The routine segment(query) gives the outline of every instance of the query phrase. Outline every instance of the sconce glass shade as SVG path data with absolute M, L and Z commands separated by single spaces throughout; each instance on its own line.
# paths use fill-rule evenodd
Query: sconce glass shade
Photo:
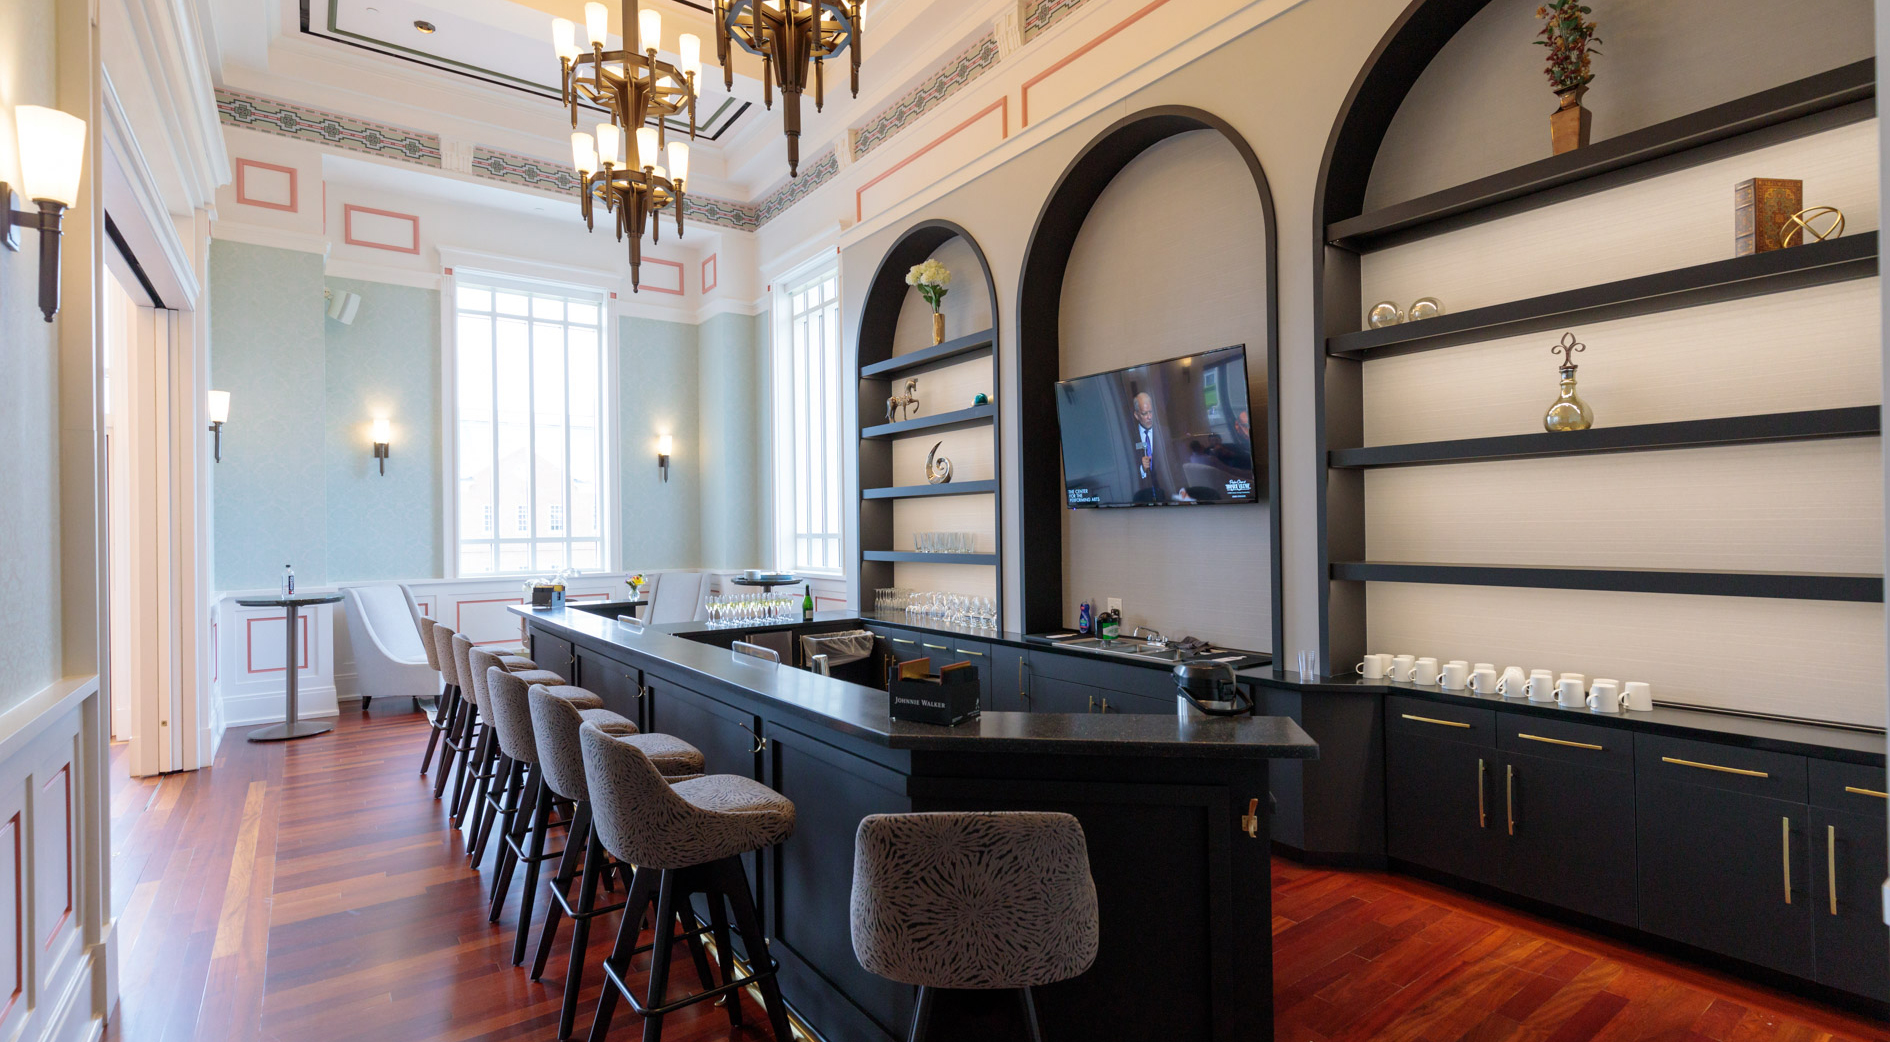
M 667 434 L 659 435 L 657 450 L 659 455 L 667 456 L 672 454 L 673 444 L 673 440 L 672 435 Z
M 209 390 L 208 395 L 208 413 L 210 422 L 214 424 L 221 424 L 227 422 L 230 406 L 231 392 L 219 390 Z
M 594 45 L 607 45 L 607 37 L 609 13 L 606 5 L 598 2 L 590 2 L 585 5 L 585 20 L 590 43 Z
M 679 36 L 679 67 L 683 73 L 699 77 L 701 72 L 701 42 L 699 37 L 693 34 L 686 33 Z
M 596 145 L 599 164 L 614 166 L 618 165 L 621 139 L 621 132 L 615 124 L 608 122 L 597 123 Z
M 372 421 L 371 432 L 371 440 L 376 444 L 387 444 L 391 442 L 391 425 L 389 420 L 385 418 L 377 418 Z
M 657 128 L 649 126 L 643 126 L 638 128 L 635 134 L 638 151 L 635 160 L 638 168 L 656 166 L 661 160 L 658 146 L 659 138 Z
M 597 152 L 591 135 L 582 131 L 576 131 L 571 134 L 571 139 L 574 165 L 580 172 L 589 173 L 599 169 Z
M 86 121 L 61 111 L 38 106 L 22 105 L 14 109 L 19 141 L 19 160 L 22 176 L 21 192 L 29 199 L 54 201 L 68 207 L 76 205 L 83 166 L 86 131 Z
M 576 26 L 571 20 L 563 18 L 554 18 L 552 25 L 552 32 L 554 48 L 561 59 L 568 61 L 575 59 L 581 52 L 576 42 Z

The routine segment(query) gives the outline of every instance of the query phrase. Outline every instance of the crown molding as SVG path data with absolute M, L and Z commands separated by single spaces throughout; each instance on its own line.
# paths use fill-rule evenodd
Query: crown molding
M 443 269 L 472 269 L 510 277 L 564 285 L 579 285 L 621 296 L 625 282 L 625 273 L 606 269 L 531 260 L 466 248 L 442 245 L 437 249 Z
M 714 317 L 725 315 L 736 315 L 748 317 L 754 317 L 768 310 L 766 296 L 756 301 L 744 301 L 728 298 L 716 298 L 705 301 L 697 310 L 697 324 L 699 325 Z
M 443 278 L 441 274 L 382 264 L 330 257 L 326 259 L 323 276 L 437 291 L 442 288 Z
M 332 246 L 326 237 L 318 234 L 293 232 L 277 228 L 249 224 L 225 218 L 215 221 L 211 231 L 213 239 L 321 255 L 326 258 Z

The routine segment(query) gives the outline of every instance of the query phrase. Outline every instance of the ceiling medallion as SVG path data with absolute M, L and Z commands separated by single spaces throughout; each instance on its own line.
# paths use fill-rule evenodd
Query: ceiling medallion
M 770 110 L 777 86 L 784 99 L 784 122 L 791 176 L 798 176 L 801 118 L 800 101 L 808 81 L 808 67 L 811 60 L 817 112 L 824 104 L 824 61 L 850 51 L 851 92 L 858 97 L 862 0 L 716 0 L 717 57 L 723 67 L 726 87 L 733 90 L 732 42 L 763 59 L 764 102 Z
M 666 118 L 687 112 L 692 139 L 696 131 L 696 82 L 700 69 L 700 39 L 690 33 L 679 36 L 680 65 L 660 60 L 661 13 L 639 10 L 638 0 L 622 0 L 623 50 L 607 50 L 608 8 L 595 1 L 584 6 L 589 51 L 577 46 L 575 24 L 564 18 L 553 19 L 554 44 L 561 61 L 561 95 L 576 129 L 581 100 L 606 109 L 609 119 L 596 125 L 596 135 L 575 129 L 571 137 L 583 217 L 594 231 L 594 207 L 600 201 L 606 213 L 615 214 L 618 241 L 627 238 L 634 293 L 640 290 L 641 240 L 646 229 L 660 242 L 660 221 L 650 219 L 673 206 L 678 236 L 683 230 L 684 190 L 690 159 L 687 141 L 667 142 L 668 167 L 662 165 Z

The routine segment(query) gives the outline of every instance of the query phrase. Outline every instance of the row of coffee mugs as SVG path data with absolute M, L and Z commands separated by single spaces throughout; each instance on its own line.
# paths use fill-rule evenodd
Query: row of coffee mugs
M 1386 679 L 1455 691 L 1556 703 L 1567 708 L 1585 708 L 1604 713 L 1618 713 L 1624 710 L 1652 711 L 1651 685 L 1643 682 L 1626 682 L 1598 677 L 1590 686 L 1585 675 L 1537 669 L 1525 674 L 1521 667 L 1510 666 L 1499 673 L 1493 664 L 1452 660 L 1441 664 L 1437 658 L 1421 658 L 1410 655 L 1369 654 L 1355 671 L 1366 680 Z

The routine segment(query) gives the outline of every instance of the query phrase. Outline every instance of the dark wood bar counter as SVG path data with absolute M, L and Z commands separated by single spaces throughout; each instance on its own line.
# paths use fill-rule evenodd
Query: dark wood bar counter
M 914 991 L 865 972 L 852 951 L 849 921 L 855 831 L 868 814 L 952 810 L 1047 810 L 1072 813 L 1084 827 L 1100 907 L 1101 951 L 1088 973 L 1042 990 L 1040 1005 L 1046 1031 L 1059 1038 L 1270 1039 L 1271 984 L 1268 761 L 1317 757 L 1317 745 L 1288 718 L 991 712 L 953 728 L 891 720 L 886 692 L 784 665 L 734 655 L 725 645 L 743 629 L 692 624 L 637 628 L 582 609 L 515 610 L 526 619 L 534 661 L 597 693 L 645 729 L 675 735 L 703 750 L 709 771 L 755 777 L 796 803 L 795 835 L 748 866 L 786 999 L 803 1025 L 830 1042 L 882 1042 L 905 1037 Z M 1023 1038 L 1009 995 L 960 994 L 941 1002 L 933 1037 Z M 823 612 L 809 629 L 838 629 L 858 616 Z

